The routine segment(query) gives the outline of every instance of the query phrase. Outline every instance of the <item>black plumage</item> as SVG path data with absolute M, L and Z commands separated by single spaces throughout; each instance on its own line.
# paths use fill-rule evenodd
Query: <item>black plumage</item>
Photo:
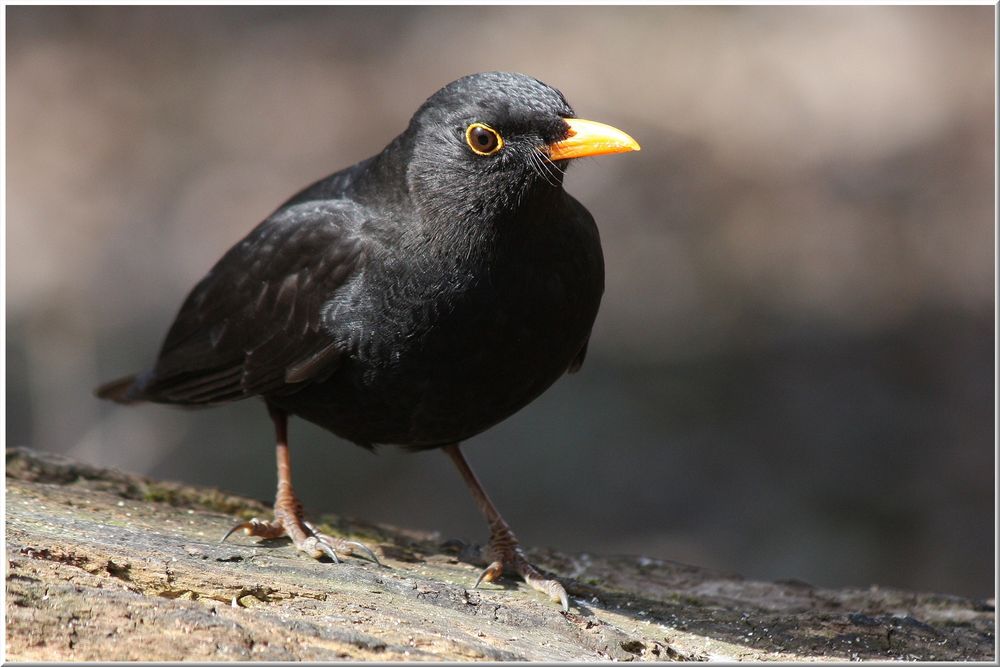
M 569 157 L 639 149 L 628 136 L 607 127 L 578 120 L 560 92 L 526 75 L 495 72 L 469 76 L 449 84 L 422 104 L 406 130 L 377 155 L 315 183 L 291 198 L 228 251 L 192 291 L 179 311 L 152 369 L 99 388 L 98 395 L 122 402 L 148 401 L 190 406 L 222 403 L 254 396 L 264 397 L 279 429 L 279 467 L 286 454 L 285 415 L 298 415 L 360 445 L 392 444 L 416 448 L 445 447 L 462 470 L 457 443 L 487 429 L 529 403 L 564 373 L 580 368 L 603 291 L 604 269 L 598 230 L 589 212 L 562 189 L 564 166 Z M 240 525 L 254 535 L 290 534 L 298 547 L 317 555 L 351 547 L 316 533 L 279 491 L 275 522 Z M 506 567 L 534 581 L 512 535 L 493 528 L 491 542 L 496 560 L 484 576 L 491 580 Z M 539 587 L 565 602 L 565 594 L 556 582 L 541 580 Z

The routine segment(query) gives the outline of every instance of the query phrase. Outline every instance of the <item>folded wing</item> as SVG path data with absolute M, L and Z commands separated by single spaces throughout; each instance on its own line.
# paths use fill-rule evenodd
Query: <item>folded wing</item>
M 345 201 L 307 202 L 278 211 L 227 252 L 188 296 L 169 331 L 153 370 L 139 375 L 131 387 L 132 399 L 191 405 L 201 405 L 237 400 L 251 395 L 291 393 L 311 382 L 322 380 L 335 371 L 342 351 L 324 319 L 324 306 L 361 273 L 365 259 L 365 246 L 355 233 L 364 218 L 363 210 Z

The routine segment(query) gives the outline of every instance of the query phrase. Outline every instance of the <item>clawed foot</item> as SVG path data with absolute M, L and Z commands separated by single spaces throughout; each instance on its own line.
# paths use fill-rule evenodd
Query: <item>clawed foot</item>
M 523 578 L 530 587 L 547 595 L 552 601 L 560 604 L 564 612 L 569 612 L 568 597 L 563 585 L 554 579 L 547 579 L 530 563 L 525 558 L 519 544 L 505 540 L 499 545 L 495 539 L 491 540 L 490 551 L 495 559 L 480 575 L 474 587 L 477 588 L 483 581 L 492 582 L 505 573 L 515 574 Z
M 358 542 L 345 540 L 325 535 L 304 520 L 302 507 L 292 487 L 290 456 L 288 450 L 287 413 L 268 402 L 268 410 L 276 429 L 276 459 L 278 480 L 274 508 L 274 520 L 264 521 L 256 518 L 235 525 L 223 536 L 221 543 L 235 532 L 241 530 L 247 535 L 270 539 L 289 537 L 297 549 L 316 559 L 328 556 L 336 563 L 340 562 L 338 552 L 349 556 L 359 550 L 376 564 L 382 566 L 372 551 L 366 546 Z
M 319 531 L 310 523 L 295 515 L 276 511 L 275 521 L 265 521 L 255 518 L 232 527 L 222 538 L 222 543 L 235 532 L 241 530 L 247 535 L 270 539 L 285 537 L 291 538 L 296 548 L 313 558 L 318 559 L 325 555 L 336 563 L 341 562 L 338 553 L 347 556 L 359 552 L 381 567 L 381 564 L 372 551 L 362 543 L 331 537 Z
M 569 611 L 568 598 L 565 589 L 558 581 L 546 578 L 532 565 L 527 561 L 516 538 L 488 496 L 460 450 L 458 444 L 451 444 L 442 448 L 456 466 L 472 493 L 474 498 L 490 525 L 490 533 L 489 552 L 493 561 L 482 573 L 476 583 L 476 588 L 484 581 L 493 581 L 506 572 L 521 576 L 529 586 L 546 594 L 551 600 L 560 604 L 564 613 Z

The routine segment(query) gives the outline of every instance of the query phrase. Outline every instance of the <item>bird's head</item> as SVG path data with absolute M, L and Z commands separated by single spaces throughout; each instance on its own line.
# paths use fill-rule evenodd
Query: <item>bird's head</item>
M 522 206 L 537 206 L 540 201 L 561 193 L 565 164 L 573 158 L 639 150 L 639 145 L 625 133 L 607 125 L 579 119 L 559 91 L 531 77 L 519 73 L 491 72 L 469 75 L 452 82 L 431 96 L 416 112 L 406 132 L 410 153 L 406 177 L 413 200 L 422 211 L 440 219 L 498 220 L 517 215 Z

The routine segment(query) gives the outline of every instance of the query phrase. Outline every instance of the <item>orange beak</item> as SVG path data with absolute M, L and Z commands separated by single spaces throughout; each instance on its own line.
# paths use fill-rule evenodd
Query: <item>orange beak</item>
M 565 118 L 565 122 L 569 125 L 569 134 L 567 138 L 548 145 L 549 155 L 552 160 L 558 160 L 635 151 L 641 150 L 639 144 L 629 135 L 611 126 L 597 122 L 574 118 Z

